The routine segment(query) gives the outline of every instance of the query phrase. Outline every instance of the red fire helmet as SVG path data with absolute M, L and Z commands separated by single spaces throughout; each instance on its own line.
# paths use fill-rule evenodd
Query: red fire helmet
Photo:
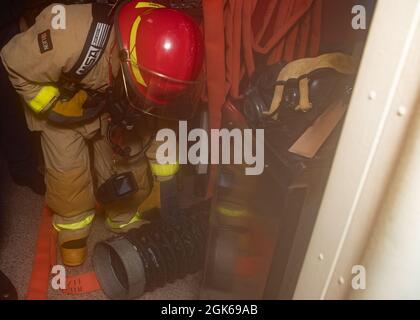
M 124 84 L 132 95 L 136 95 L 142 102 L 136 104 L 148 113 L 161 115 L 170 112 L 169 108 L 177 108 L 171 105 L 172 102 L 195 85 L 202 68 L 204 52 L 203 38 L 198 25 L 191 17 L 180 11 L 168 8 L 156 3 L 141 1 L 127 1 L 120 5 L 115 15 L 115 28 L 119 47 L 121 55 Z

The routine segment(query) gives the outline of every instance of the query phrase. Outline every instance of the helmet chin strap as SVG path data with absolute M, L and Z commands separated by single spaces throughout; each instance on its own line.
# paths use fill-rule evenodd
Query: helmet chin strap
M 109 12 L 108 16 L 110 19 L 113 15 L 115 11 L 115 10 L 117 7 L 122 1 L 123 0 L 115 0 L 110 11 Z M 112 1 L 108 1 L 108 3 L 112 3 Z

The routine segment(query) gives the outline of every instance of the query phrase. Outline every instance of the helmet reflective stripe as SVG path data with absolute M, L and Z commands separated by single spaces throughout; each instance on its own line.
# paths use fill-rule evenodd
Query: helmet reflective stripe
M 129 225 L 142 220 L 141 215 L 139 212 L 137 212 L 128 223 L 123 224 L 115 222 L 114 222 L 108 217 L 106 221 L 109 227 L 113 229 L 122 229 L 128 226 Z
M 141 1 L 137 3 L 135 8 L 164 8 L 164 6 L 156 3 L 146 2 Z
M 137 16 L 136 20 L 135 20 L 131 29 L 130 36 L 130 46 L 129 51 L 131 63 L 131 68 L 134 76 L 137 82 L 146 87 L 148 86 L 145 82 L 138 66 L 139 64 L 138 59 L 137 61 L 136 40 L 139 25 L 141 21 L 141 16 Z M 155 3 L 147 2 L 137 2 L 135 9 L 144 8 L 164 8 L 164 6 Z
M 84 228 L 90 225 L 93 221 L 95 215 L 93 213 L 82 220 L 78 222 L 66 224 L 63 224 L 53 223 L 53 227 L 58 231 L 67 230 L 79 230 Z
M 132 27 L 130 35 L 130 51 L 129 51 L 131 63 L 130 64 L 133 74 L 136 80 L 142 85 L 146 87 L 147 86 L 145 82 L 138 66 L 136 47 L 135 45 L 136 43 L 136 39 L 139 23 L 140 25 L 141 18 L 142 17 L 138 16 L 135 21 Z
M 34 112 L 39 113 L 40 113 L 46 109 L 47 107 L 51 106 L 53 102 L 55 102 L 59 95 L 59 89 L 53 86 L 43 86 L 36 96 L 35 98 L 34 98 L 28 103 L 30 107 Z
M 154 162 L 150 162 L 151 170 L 154 175 L 160 177 L 168 177 L 174 175 L 179 171 L 180 167 L 179 163 L 173 164 L 159 164 Z

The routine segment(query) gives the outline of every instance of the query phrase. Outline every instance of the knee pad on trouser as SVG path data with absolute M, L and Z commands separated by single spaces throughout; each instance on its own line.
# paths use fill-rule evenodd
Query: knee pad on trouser
M 84 168 L 80 168 L 69 170 L 62 172 L 47 168 L 46 173 L 46 186 L 47 184 L 46 201 L 47 205 L 57 214 L 64 217 L 74 217 L 94 209 L 96 201 L 93 192 L 91 177 L 88 169 Z
M 81 264 L 85 261 L 87 254 L 87 240 L 95 214 L 95 210 L 92 210 L 70 218 L 57 215 L 54 215 L 53 220 L 53 227 L 58 231 L 58 241 L 63 263 L 68 266 L 77 266 Z

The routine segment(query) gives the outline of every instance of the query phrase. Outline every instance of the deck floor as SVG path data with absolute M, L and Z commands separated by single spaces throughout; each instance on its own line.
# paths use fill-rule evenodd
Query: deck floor
M 19 299 L 25 299 L 31 272 L 39 225 L 44 203 L 44 198 L 35 194 L 28 188 L 18 186 L 10 179 L 4 164 L 0 158 L 0 180 L 1 184 L 0 197 L 0 269 L 11 279 L 18 291 Z M 197 273 L 152 292 L 144 294 L 140 300 L 164 299 L 174 300 L 181 299 L 198 299 L 201 273 Z M 88 243 L 90 252 L 96 242 L 108 238 L 112 234 L 104 228 L 104 217 L 98 216 L 95 220 Z M 77 295 L 66 295 L 59 291 L 53 290 L 50 285 L 49 299 L 54 300 L 81 299 L 85 300 L 92 299 L 108 299 L 100 290 L 89 294 Z M 87 261 L 83 266 L 75 268 L 66 268 L 68 275 L 75 275 L 94 270 L 89 257 Z

